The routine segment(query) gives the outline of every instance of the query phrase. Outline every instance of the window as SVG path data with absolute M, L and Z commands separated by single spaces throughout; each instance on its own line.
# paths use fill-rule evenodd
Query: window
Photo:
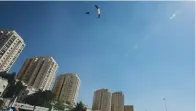
M 9 46 L 9 44 L 4 45 L 8 48 Z

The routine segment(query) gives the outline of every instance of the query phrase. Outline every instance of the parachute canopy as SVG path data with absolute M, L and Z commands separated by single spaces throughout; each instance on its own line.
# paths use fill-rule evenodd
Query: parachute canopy
M 95 5 L 96 9 L 97 7 L 98 18 L 100 18 L 100 13 L 101 15 L 100 9 L 98 5 Z
M 86 12 L 85 14 L 90 14 L 90 12 Z

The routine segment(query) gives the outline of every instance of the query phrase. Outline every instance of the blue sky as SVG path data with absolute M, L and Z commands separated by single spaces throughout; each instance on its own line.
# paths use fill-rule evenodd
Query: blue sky
M 194 61 L 195 23 L 194 6 L 193 2 L 0 2 L 0 28 L 5 29 L 14 29 L 23 37 L 27 45 L 11 70 L 18 72 L 26 58 L 37 56 L 53 56 L 59 65 L 58 75 L 68 72 L 78 73 L 81 80 L 81 86 L 78 100 L 81 100 L 91 107 L 93 99 L 93 92 L 98 89 L 103 88 L 109 88 L 110 91 L 123 91 L 125 98 L 125 103 L 135 105 L 135 111 L 164 111 L 164 104 L 163 97 L 167 97 L 168 111 L 194 111 L 194 78 Z M 99 20 L 96 14 L 95 3 L 101 6 L 101 16 Z M 92 15 L 85 15 L 85 11 L 90 11 Z

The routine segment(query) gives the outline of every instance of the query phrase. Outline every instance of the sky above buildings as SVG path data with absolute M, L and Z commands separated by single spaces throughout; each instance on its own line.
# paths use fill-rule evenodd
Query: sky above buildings
M 194 62 L 195 23 L 194 6 L 193 2 L 0 2 L 0 29 L 14 29 L 25 41 L 27 45 L 22 53 L 10 71 L 18 72 L 26 58 L 37 56 L 53 56 L 59 65 L 58 75 L 68 72 L 78 73 L 81 80 L 81 86 L 78 100 L 81 100 L 91 107 L 93 99 L 93 92 L 98 89 L 103 88 L 109 88 L 110 91 L 123 91 L 125 98 L 125 104 L 131 104 L 135 105 L 135 111 L 165 111 L 163 98 L 167 97 L 167 103 L 168 111 L 194 111 L 194 78 Z M 99 20 L 97 17 L 97 11 L 94 5 L 96 4 L 101 6 L 101 16 Z M 85 15 L 85 11 L 90 11 L 92 15 Z

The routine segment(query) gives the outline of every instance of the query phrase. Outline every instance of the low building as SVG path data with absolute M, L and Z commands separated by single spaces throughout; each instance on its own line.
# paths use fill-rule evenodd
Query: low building
M 42 107 L 29 105 L 30 104 L 16 103 L 15 102 L 14 107 L 16 107 L 20 109 L 31 111 L 49 111 L 49 108 Z
M 124 111 L 134 111 L 134 106 L 132 105 L 125 105 L 124 107 Z
M 88 107 L 86 111 L 103 111 L 101 110 L 93 110 L 89 108 Z
M 1 77 L 0 78 L 0 95 L 1 97 L 4 91 L 8 85 L 8 80 Z

